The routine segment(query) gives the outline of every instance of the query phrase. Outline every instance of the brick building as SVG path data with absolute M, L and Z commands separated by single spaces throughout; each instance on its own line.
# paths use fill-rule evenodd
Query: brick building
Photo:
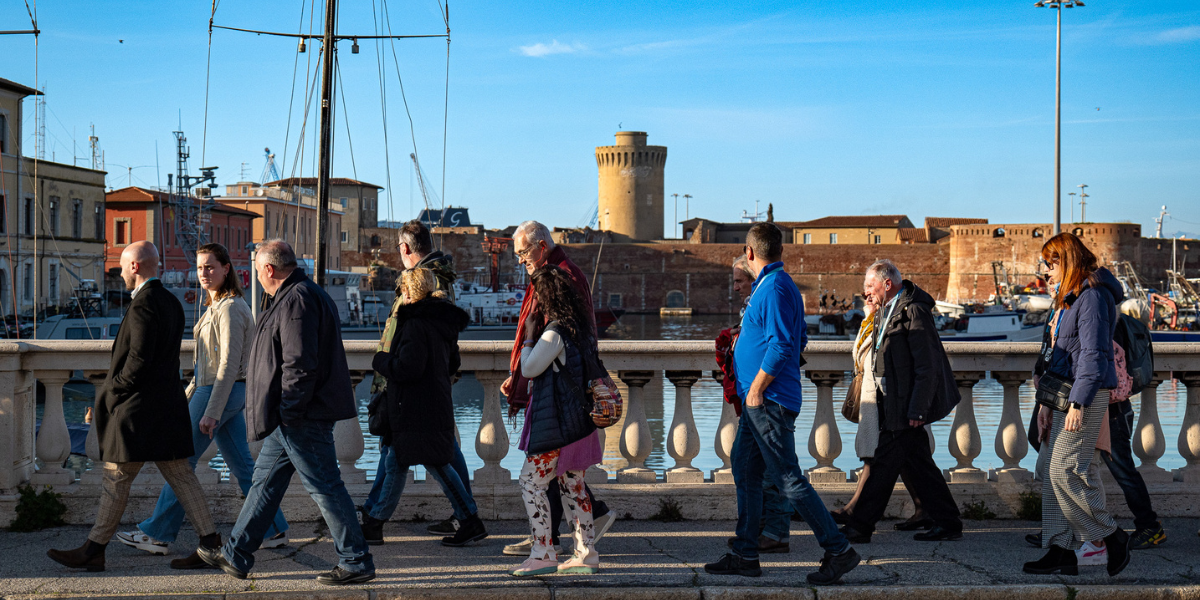
M 314 259 L 317 251 L 316 225 L 318 216 L 315 197 L 308 188 L 301 187 L 290 189 L 268 185 L 264 186 L 251 182 L 241 182 L 226 186 L 226 195 L 214 199 L 221 206 L 247 211 L 259 217 L 255 220 L 247 243 L 257 243 L 267 239 L 281 239 L 291 244 L 298 258 Z M 340 198 L 335 199 L 332 195 L 328 221 L 327 254 L 329 268 L 342 269 L 342 262 L 338 236 L 345 237 L 344 222 L 345 214 L 341 209 Z M 360 236 L 357 230 L 352 237 L 357 242 Z

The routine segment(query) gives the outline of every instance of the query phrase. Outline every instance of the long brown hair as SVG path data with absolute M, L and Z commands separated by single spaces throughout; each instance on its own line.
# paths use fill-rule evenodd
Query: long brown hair
M 544 265 L 533 273 L 531 279 L 536 297 L 538 310 L 543 317 L 546 325 L 555 320 L 567 332 L 570 338 L 578 344 L 582 343 L 592 330 L 587 303 L 590 299 L 581 296 L 577 291 L 568 272 L 555 265 Z
M 197 251 L 197 255 L 204 254 L 212 254 L 222 266 L 228 267 L 228 272 L 216 295 L 218 301 L 230 296 L 243 297 L 244 295 L 240 282 L 240 278 L 232 264 L 227 250 L 223 245 L 216 243 L 209 243 L 201 246 Z M 211 305 L 211 296 L 206 293 L 203 300 L 203 306 Z
M 1097 258 L 1083 243 L 1077 236 L 1068 232 L 1063 232 L 1046 241 L 1041 250 L 1042 258 L 1046 261 L 1057 265 L 1059 285 L 1055 300 L 1056 305 L 1063 308 L 1070 308 L 1070 296 L 1080 294 L 1085 282 L 1089 280 L 1097 269 Z

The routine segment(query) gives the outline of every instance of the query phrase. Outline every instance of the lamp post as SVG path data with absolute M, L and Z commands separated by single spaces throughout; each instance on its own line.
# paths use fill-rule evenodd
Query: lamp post
M 685 199 L 685 219 L 690 219 L 690 200 L 693 196 L 689 194 L 684 194 L 683 196 Z
M 1035 7 L 1047 7 L 1056 9 L 1057 17 L 1056 60 L 1056 107 L 1055 130 L 1055 183 L 1054 206 L 1054 234 L 1056 235 L 1061 232 L 1061 42 L 1062 20 L 1062 8 L 1084 7 L 1084 3 L 1078 0 L 1040 0 L 1035 3 Z
M 1073 211 L 1075 203 L 1073 197 L 1077 195 L 1075 192 L 1071 192 L 1068 194 L 1072 197 L 1070 201 L 1071 207 L 1071 223 L 1075 223 L 1074 215 Z
M 1081 188 L 1080 197 L 1081 214 L 1080 221 L 1086 224 L 1086 198 L 1090 196 L 1086 192 L 1086 188 L 1089 187 L 1087 184 L 1081 184 L 1077 187 Z
M 677 232 L 678 220 L 678 200 L 679 194 L 676 193 L 672 194 L 674 200 L 674 218 L 675 224 L 673 224 L 673 234 Z

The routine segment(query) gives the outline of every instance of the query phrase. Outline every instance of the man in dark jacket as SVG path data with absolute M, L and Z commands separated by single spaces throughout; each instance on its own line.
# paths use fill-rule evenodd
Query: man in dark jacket
M 259 244 L 255 264 L 256 275 L 268 297 L 259 316 L 248 367 L 245 417 L 250 440 L 265 440 L 256 463 L 252 485 L 227 544 L 221 549 L 199 551 L 201 559 L 242 580 L 254 564 L 254 553 L 261 544 L 293 476 L 297 471 L 329 528 L 339 559 L 338 567 L 317 577 L 318 584 L 337 585 L 364 583 L 376 577 L 373 562 L 337 464 L 333 436 L 334 422 L 358 416 L 336 309 L 330 297 L 298 268 L 294 252 L 286 242 L 271 240 Z
M 105 548 L 119 526 L 131 485 L 144 463 L 153 461 L 178 497 L 200 538 L 201 550 L 219 548 L 220 541 L 198 481 L 187 459 L 193 455 L 190 414 L 179 373 L 184 314 L 180 303 L 158 280 L 158 250 L 150 242 L 140 241 L 127 246 L 120 256 L 121 274 L 132 299 L 113 345 L 111 366 L 93 416 L 99 442 L 99 458 L 106 463 L 97 520 L 83 547 L 70 551 L 50 550 L 48 556 L 63 565 L 95 571 L 105 571 Z
M 885 259 L 874 262 L 867 270 L 864 285 L 864 296 L 879 307 L 877 332 L 870 342 L 876 345 L 874 375 L 880 387 L 877 391 L 880 427 L 879 443 L 858 503 L 844 530 L 853 543 L 868 543 L 877 522 L 883 515 L 901 470 L 907 468 L 906 480 L 935 526 L 914 536 L 917 541 L 941 541 L 962 539 L 962 524 L 957 507 L 944 478 L 933 459 L 924 426 L 946 417 L 959 402 L 960 396 L 951 368 L 932 317 L 933 298 L 910 281 L 903 280 L 899 270 L 892 262 Z
M 363 505 L 357 507 L 362 514 L 362 529 L 369 545 L 383 545 L 383 526 L 392 515 L 405 482 L 406 474 L 400 470 L 391 446 L 386 444 L 380 446 L 380 456 L 373 485 Z M 428 228 L 419 220 L 414 219 L 404 224 L 398 232 L 397 250 L 405 269 L 425 268 L 433 272 L 437 281 L 438 291 L 444 292 L 450 303 L 454 301 L 454 282 L 457 278 L 453 258 L 434 248 L 432 236 Z M 397 315 L 403 305 L 400 278 L 397 278 L 396 297 L 377 350 L 384 353 L 392 348 L 398 325 Z M 460 446 L 455 439 L 449 464 L 462 482 L 467 496 L 471 496 L 470 475 Z M 459 529 L 460 521 L 452 515 L 427 527 L 427 532 L 433 535 L 454 536 Z M 387 388 L 387 378 L 376 371 L 371 387 L 372 395 L 384 393 Z

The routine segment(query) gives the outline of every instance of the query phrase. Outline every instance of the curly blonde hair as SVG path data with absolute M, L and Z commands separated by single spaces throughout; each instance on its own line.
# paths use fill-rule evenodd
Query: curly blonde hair
M 415 303 L 431 295 L 438 297 L 445 297 L 446 295 L 438 291 L 437 279 L 432 270 L 423 268 L 415 268 L 402 272 L 400 288 L 401 292 L 407 294 L 409 303 Z

